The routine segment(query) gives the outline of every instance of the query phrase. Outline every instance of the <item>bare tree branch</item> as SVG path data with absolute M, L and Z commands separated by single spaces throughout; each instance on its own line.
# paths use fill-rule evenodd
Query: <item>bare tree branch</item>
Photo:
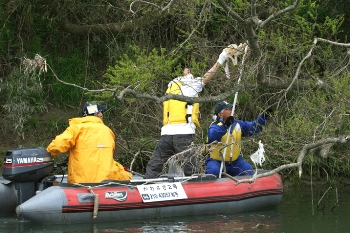
M 152 5 L 156 7 L 161 9 L 161 11 L 164 11 L 170 8 L 174 1 L 175 0 L 171 0 L 164 8 L 162 8 L 159 6 L 153 3 L 146 1 L 140 0 L 137 0 L 133 1 L 130 5 L 130 12 L 135 13 L 132 9 L 132 6 L 137 2 L 142 2 L 147 4 Z
M 218 2 L 221 6 L 222 7 L 223 7 L 225 11 L 240 23 L 244 24 L 244 19 L 240 17 L 238 13 L 234 11 L 228 6 L 224 0 L 218 0 Z
M 213 102 L 217 102 L 226 99 L 230 96 L 234 94 L 236 92 L 240 90 L 240 88 L 236 88 L 229 91 L 227 92 L 216 96 L 204 97 L 187 97 L 182 95 L 172 94 L 167 95 L 160 97 L 158 97 L 146 94 L 139 94 L 133 90 L 128 89 L 124 89 L 117 97 L 117 99 L 121 100 L 124 96 L 127 93 L 132 95 L 136 98 L 142 98 L 151 100 L 156 102 L 157 103 L 161 103 L 170 99 L 173 99 L 188 102 L 198 103 Z
M 141 146 L 137 152 L 134 156 L 130 164 L 130 169 L 132 172 L 132 168 L 134 163 L 136 159 L 142 151 L 143 148 L 148 144 L 154 141 L 155 140 L 150 140 L 146 142 L 142 145 Z
M 134 29 L 135 25 L 142 26 L 146 26 L 151 24 L 160 19 L 161 12 L 154 12 L 153 15 L 146 15 L 139 18 L 127 21 L 120 22 L 114 23 L 101 24 L 83 25 L 73 24 L 64 19 L 59 22 L 60 27 L 67 32 L 74 34 L 86 35 L 91 33 L 96 34 L 106 33 L 109 34 L 114 32 L 119 33 L 125 33 L 130 32 Z
M 83 90 L 89 92 L 98 93 L 107 91 L 114 92 L 117 90 L 113 89 L 107 88 L 96 90 L 91 90 L 87 88 L 83 87 L 80 86 L 75 84 L 69 83 L 59 79 L 58 77 L 51 67 L 47 64 L 47 67 L 51 70 L 53 74 L 56 79 L 57 80 L 62 83 L 66 85 L 75 87 Z
M 217 102 L 226 99 L 230 96 L 239 91 L 242 89 L 241 85 L 237 85 L 237 87 L 229 91 L 222 94 L 216 96 L 204 97 L 188 97 L 181 95 L 174 94 L 170 94 L 160 97 L 154 96 L 147 94 L 140 94 L 133 90 L 129 89 L 129 87 L 128 87 L 121 91 L 119 95 L 117 97 L 116 94 L 118 90 L 118 87 L 113 89 L 111 88 L 106 88 L 95 90 L 91 90 L 87 88 L 60 80 L 53 70 L 48 64 L 47 66 L 52 72 L 57 81 L 58 81 L 66 85 L 75 87 L 83 90 L 83 91 L 95 93 L 109 92 L 114 93 L 114 96 L 121 101 L 126 94 L 130 94 L 136 98 L 140 98 L 147 99 L 151 100 L 157 103 L 161 103 L 170 99 L 173 99 L 188 102 L 196 103 Z
M 290 11 L 295 10 L 298 6 L 300 2 L 300 0 L 296 0 L 293 5 L 291 5 L 281 10 L 276 12 L 269 16 L 266 20 L 262 21 L 263 22 L 259 24 L 259 27 L 263 27 L 267 24 L 272 20 Z
M 185 41 L 184 41 L 175 49 L 173 51 L 175 54 L 180 50 L 187 41 L 189 41 L 192 36 L 197 30 L 201 24 L 202 23 L 202 19 L 205 12 L 205 9 L 208 7 L 210 7 L 210 2 L 211 2 L 210 0 L 208 5 L 208 0 L 204 5 L 200 14 L 197 26 L 194 28 Z
M 218 2 L 223 9 L 231 16 L 241 24 L 244 28 L 249 45 L 253 55 L 253 59 L 258 62 L 262 56 L 262 52 L 259 44 L 258 37 L 256 33 L 257 29 L 254 25 L 258 25 L 258 27 L 263 27 L 274 18 L 278 17 L 284 14 L 297 8 L 298 4 L 299 4 L 300 0 L 295 0 L 294 4 L 287 7 L 281 10 L 276 13 L 274 13 L 267 19 L 264 22 L 258 19 L 258 16 L 256 10 L 256 0 L 251 0 L 251 14 L 249 18 L 244 19 L 238 15 L 238 13 L 232 10 L 227 4 L 225 0 L 218 0 Z M 259 66 L 257 72 L 258 70 L 258 79 L 259 83 L 264 83 L 266 79 L 265 74 L 265 70 L 263 66 Z
M 253 182 L 257 179 L 263 177 L 269 176 L 289 168 L 298 167 L 299 171 L 299 177 L 301 177 L 302 173 L 302 164 L 305 157 L 310 151 L 311 150 L 324 145 L 326 144 L 337 143 L 348 143 L 350 138 L 350 134 L 346 136 L 342 136 L 334 138 L 330 138 L 322 139 L 314 143 L 304 145 L 303 149 L 301 151 L 298 156 L 297 163 L 293 163 L 282 165 L 268 172 L 261 174 L 259 174 L 255 173 L 255 174 L 252 178 L 248 179 L 241 179 L 239 180 L 232 177 L 233 179 L 237 181 L 237 184 L 242 183 L 249 182 Z
M 341 43 L 335 42 L 328 40 L 320 38 L 315 38 L 313 42 L 313 44 L 307 55 L 305 56 L 299 64 L 296 71 L 295 75 L 292 81 L 289 86 L 285 91 L 286 95 L 291 88 L 295 82 L 298 78 L 300 71 L 301 67 L 305 61 L 306 60 L 312 55 L 312 53 L 318 42 L 319 41 L 325 42 L 328 43 L 335 45 L 346 47 L 350 47 L 350 43 L 346 44 L 347 43 Z

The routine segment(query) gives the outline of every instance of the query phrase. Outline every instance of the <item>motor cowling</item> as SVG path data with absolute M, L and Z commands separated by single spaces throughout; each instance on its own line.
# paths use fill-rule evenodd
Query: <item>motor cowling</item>
M 5 179 L 16 182 L 27 182 L 36 181 L 50 174 L 53 170 L 54 166 L 50 153 L 47 152 L 45 148 L 19 148 L 17 149 L 7 150 L 4 158 L 3 169 L 3 173 L 2 175 Z

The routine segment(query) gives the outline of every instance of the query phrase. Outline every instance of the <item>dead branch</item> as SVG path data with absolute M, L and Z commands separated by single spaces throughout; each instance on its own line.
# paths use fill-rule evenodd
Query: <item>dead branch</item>
M 118 87 L 114 88 L 115 89 L 109 88 L 105 88 L 96 90 L 92 90 L 75 84 L 66 82 L 62 80 L 60 80 L 51 67 L 48 64 L 47 66 L 52 72 L 56 80 L 66 85 L 75 87 L 87 92 L 98 93 L 107 92 L 111 92 L 117 99 L 122 100 L 126 94 L 130 94 L 136 98 L 145 99 L 151 100 L 157 103 L 161 103 L 170 99 L 173 99 L 187 102 L 198 103 L 217 102 L 226 99 L 230 96 L 242 89 L 243 88 L 239 85 L 235 88 L 225 93 L 216 96 L 204 97 L 187 97 L 182 95 L 170 94 L 160 97 L 150 95 L 146 94 L 140 94 L 133 90 L 129 89 L 130 86 L 121 91 L 120 91 L 119 95 L 116 95 L 117 91 L 118 91 Z
M 279 17 L 284 14 L 297 8 L 298 4 L 299 4 L 300 0 L 295 0 L 294 4 L 287 7 L 277 12 L 271 12 L 271 15 L 264 21 L 258 19 L 258 15 L 256 11 L 256 0 L 251 0 L 251 12 L 250 17 L 244 19 L 227 4 L 225 0 L 218 0 L 219 5 L 225 10 L 227 14 L 231 16 L 233 19 L 237 20 L 237 22 L 243 26 L 246 34 L 246 38 L 248 38 L 249 46 L 252 50 L 254 60 L 255 59 L 260 59 L 262 53 L 259 44 L 258 37 L 256 34 L 256 30 L 255 25 L 258 25 L 258 27 L 262 27 L 271 22 L 273 18 Z M 260 82 L 263 83 L 264 75 L 260 75 Z
M 318 42 L 319 41 L 325 42 L 328 43 L 335 45 L 346 47 L 350 47 L 350 43 L 346 44 L 347 43 L 341 43 L 335 42 L 328 40 L 320 38 L 315 38 L 313 42 L 313 44 L 307 55 L 305 56 L 299 64 L 298 66 L 294 77 L 288 88 L 285 91 L 285 93 L 286 95 L 298 78 L 300 71 L 301 67 L 305 61 L 306 60 L 312 55 L 312 53 Z
M 86 25 L 75 24 L 68 21 L 67 19 L 63 18 L 58 22 L 59 27 L 65 31 L 70 33 L 79 35 L 96 34 L 102 34 L 107 33 L 107 34 L 115 32 L 118 33 L 128 33 L 134 30 L 136 24 L 141 27 L 145 27 L 150 25 L 156 21 L 161 19 L 161 12 L 154 11 L 152 14 L 147 14 L 138 18 L 127 21 L 112 23 Z
M 155 140 L 150 140 L 146 142 L 142 145 L 141 146 L 137 152 L 134 156 L 130 164 L 130 169 L 132 172 L 133 163 L 134 163 L 136 159 L 142 151 L 143 148 L 148 144 L 154 141 Z
M 336 201 L 334 205 L 331 209 L 331 211 L 333 211 L 335 207 L 336 208 L 338 205 L 338 192 L 336 187 Z
M 134 0 L 130 5 L 130 12 L 134 13 L 132 14 L 136 13 L 132 10 L 133 5 L 137 2 L 140 2 L 154 6 L 157 8 L 160 8 L 162 12 L 170 8 L 174 1 L 175 0 L 171 0 L 164 8 L 162 8 L 159 6 L 153 3 L 147 1 L 139 0 Z
M 268 172 L 261 174 L 255 174 L 252 178 L 239 180 L 235 179 L 237 182 L 237 184 L 242 183 L 248 182 L 252 182 L 259 178 L 269 176 L 289 168 L 298 167 L 299 171 L 299 177 L 301 177 L 302 173 L 302 164 L 303 160 L 305 157 L 310 151 L 311 150 L 326 144 L 335 143 L 346 143 L 350 140 L 350 135 L 346 135 L 348 136 L 344 136 L 333 138 L 328 138 L 320 140 L 314 143 L 304 145 L 303 149 L 301 151 L 298 156 L 297 163 L 293 163 L 282 165 Z
M 221 7 L 223 7 L 226 12 L 236 20 L 240 23 L 244 24 L 245 23 L 244 19 L 240 17 L 238 13 L 231 9 L 224 0 L 218 0 L 218 4 L 219 3 Z
M 42 57 L 38 54 L 36 54 L 34 58 L 35 59 L 29 59 L 25 57 L 24 57 L 22 61 L 22 65 L 24 66 L 24 73 L 27 74 L 34 72 L 38 67 L 39 71 L 39 75 L 43 72 L 47 73 L 47 66 L 46 59 Z
M 205 10 L 206 8 L 210 7 L 210 1 L 208 4 L 208 0 L 204 5 L 201 12 L 199 17 L 198 24 L 196 26 L 189 35 L 177 48 L 173 50 L 173 54 L 174 52 L 175 54 L 182 48 L 184 44 L 188 42 L 193 35 L 198 29 L 202 22 L 203 14 L 204 16 Z
M 309 51 L 306 56 L 302 59 L 300 63 L 299 63 L 294 76 L 291 82 L 288 87 L 284 90 L 283 91 L 283 97 L 278 101 L 277 105 L 278 105 L 282 102 L 280 101 L 287 99 L 287 94 L 292 88 L 295 82 L 298 80 L 301 68 L 303 64 L 307 59 L 311 57 L 312 53 L 318 42 L 319 41 L 325 42 L 328 43 L 335 45 L 346 47 L 350 47 L 350 43 L 346 44 L 347 43 L 341 43 L 335 42 L 321 38 L 315 38 L 311 47 Z M 320 85 L 324 84 L 323 83 L 322 81 L 315 83 L 315 86 Z
M 263 22 L 259 24 L 259 27 L 263 27 L 271 21 L 276 18 L 288 12 L 296 9 L 297 8 L 299 3 L 300 3 L 300 0 L 296 0 L 293 4 L 294 5 L 291 5 L 283 9 L 276 12 L 270 12 L 272 13 L 266 20 L 262 21 Z
M 99 93 L 108 91 L 112 93 L 112 96 L 114 96 L 121 101 L 126 94 L 130 94 L 136 98 L 140 98 L 147 99 L 151 100 L 157 103 L 161 103 L 170 99 L 173 99 L 182 101 L 198 103 L 211 102 L 217 102 L 225 99 L 237 92 L 243 90 L 239 84 L 236 88 L 224 93 L 217 96 L 205 97 L 189 97 L 178 95 L 168 95 L 160 97 L 150 95 L 146 94 L 140 94 L 133 90 L 129 87 L 125 88 L 117 95 L 118 87 L 114 88 L 106 88 L 95 90 L 91 90 L 87 88 L 74 84 L 62 81 L 57 76 L 51 67 L 47 63 L 46 65 L 46 59 L 44 65 L 40 67 L 40 70 L 44 69 L 45 72 L 47 66 L 53 73 L 55 78 L 60 82 L 66 85 L 72 86 L 83 90 L 87 92 Z M 302 60 L 299 64 L 296 71 L 291 83 L 289 85 L 283 92 L 284 96 L 279 102 L 286 98 L 286 94 L 292 89 L 292 87 L 298 78 L 300 73 L 301 68 L 304 62 L 311 56 L 314 49 L 318 42 L 320 41 L 340 46 L 350 47 L 350 44 L 340 43 L 320 38 L 315 38 L 312 46 L 310 50 L 306 56 Z M 39 63 L 33 64 L 39 67 Z
M 329 187 L 324 193 L 318 202 L 317 204 L 318 206 L 326 194 L 332 187 L 333 186 L 329 186 Z
M 203 159 L 205 158 L 205 153 L 207 146 L 208 145 L 203 144 L 201 145 L 193 145 L 191 146 L 187 149 L 170 157 L 165 163 L 163 167 L 163 173 L 166 173 L 166 167 L 167 169 L 168 167 L 169 173 L 175 174 L 179 174 L 183 173 L 183 168 L 187 162 L 191 161 L 191 158 L 194 158 L 197 162 L 198 160 L 197 166 L 198 164 L 202 164 L 204 163 Z M 205 171 L 201 171 L 200 167 L 198 166 L 197 168 L 199 172 L 203 172 Z

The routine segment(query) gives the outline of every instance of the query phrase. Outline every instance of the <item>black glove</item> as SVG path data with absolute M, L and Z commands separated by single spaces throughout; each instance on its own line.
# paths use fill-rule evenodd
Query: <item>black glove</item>
M 272 116 L 274 111 L 274 109 L 270 107 L 271 108 L 269 108 L 263 113 L 262 114 L 265 119 Z
M 230 127 L 235 120 L 233 116 L 230 116 L 226 119 L 225 124 L 227 127 Z

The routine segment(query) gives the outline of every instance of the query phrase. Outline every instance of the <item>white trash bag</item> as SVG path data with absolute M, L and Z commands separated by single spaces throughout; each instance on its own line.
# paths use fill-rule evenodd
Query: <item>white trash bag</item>
M 265 160 L 265 156 L 264 155 L 265 151 L 262 142 L 261 144 L 261 140 L 259 140 L 259 148 L 255 153 L 250 156 L 251 159 L 255 165 L 258 165 L 262 166 L 262 164 Z

